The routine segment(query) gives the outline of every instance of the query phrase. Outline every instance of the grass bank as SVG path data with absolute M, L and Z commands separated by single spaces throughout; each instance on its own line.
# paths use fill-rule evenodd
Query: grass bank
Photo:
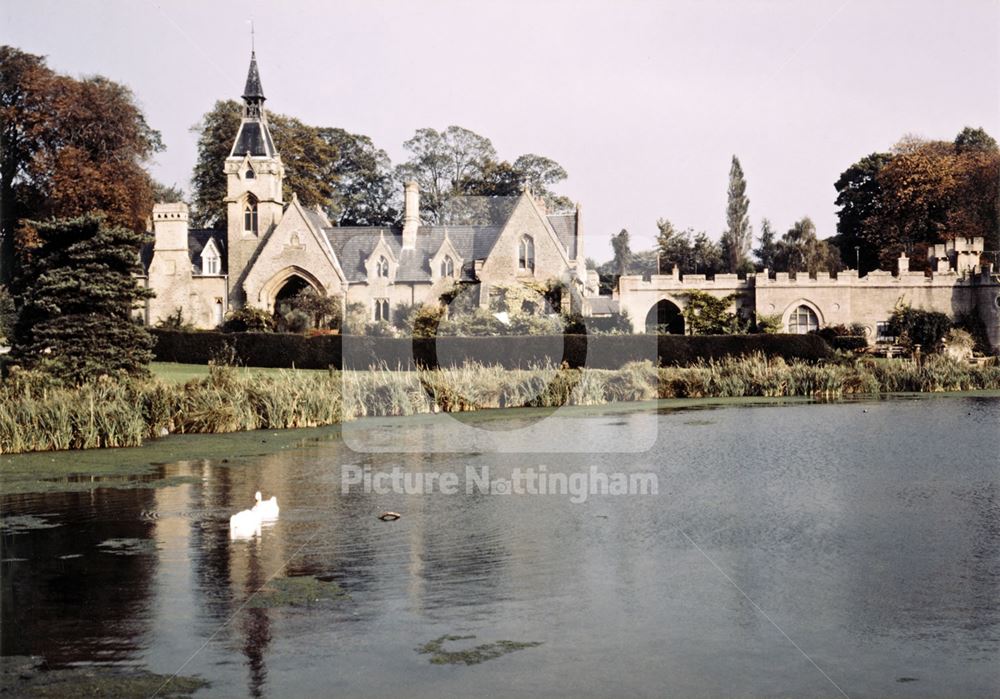
M 842 363 L 812 364 L 758 356 L 703 362 L 687 367 L 655 367 L 649 363 L 630 363 L 619 369 L 569 369 L 550 366 L 514 370 L 493 366 L 474 365 L 423 372 L 390 371 L 383 369 L 344 372 L 280 370 L 262 372 L 219 367 L 208 368 L 205 375 L 182 382 L 154 378 L 147 380 L 117 380 L 108 378 L 76 388 L 63 387 L 40 374 L 14 371 L 0 386 L 0 453 L 135 446 L 164 434 L 227 433 L 260 429 L 283 429 L 329 425 L 359 417 L 392 416 L 516 407 L 590 406 L 663 398 L 836 397 L 904 392 L 926 392 L 1000 389 L 1000 367 L 971 366 L 935 356 L 919 367 L 907 362 L 882 363 L 862 360 Z

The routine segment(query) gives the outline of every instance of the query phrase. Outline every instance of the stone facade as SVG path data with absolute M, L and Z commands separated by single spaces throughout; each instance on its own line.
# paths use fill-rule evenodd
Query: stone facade
M 578 213 L 549 215 L 527 190 L 509 204 L 501 220 L 477 225 L 421 226 L 417 184 L 407 183 L 402 227 L 333 227 L 322 211 L 302 206 L 294 195 L 291 202 L 283 202 L 284 166 L 271 138 L 256 59 L 253 55 L 243 97 L 243 117 L 230 154 L 222 166 L 227 179 L 225 231 L 189 229 L 186 204 L 156 204 L 153 216 L 154 244 L 143 252 L 146 285 L 157 293 L 146 306 L 145 321 L 153 325 L 181 312 L 184 321 L 201 328 L 215 328 L 229 310 L 250 306 L 273 312 L 281 299 L 307 286 L 320 294 L 339 297 L 344 304 L 362 303 L 373 320 L 385 320 L 398 305 L 436 302 L 442 293 L 459 281 L 478 285 L 480 304 L 488 306 L 491 288 L 527 281 L 546 284 L 556 280 L 575 291 L 564 298 L 580 298 L 583 290 L 583 245 Z
M 804 332 L 814 316 L 817 326 L 861 324 L 871 342 L 877 341 L 894 309 L 903 303 L 913 308 L 944 313 L 953 318 L 961 314 L 977 313 L 984 322 L 989 340 L 994 347 L 1000 346 L 1000 276 L 994 274 L 991 265 L 978 266 L 984 239 L 976 238 L 959 243 L 962 252 L 949 258 L 945 245 L 938 251 L 942 256 L 931 261 L 939 271 L 932 274 L 910 271 L 906 257 L 900 257 L 896 272 L 874 271 L 860 278 L 855 270 L 842 271 L 835 277 L 823 273 L 814 278 L 803 274 L 794 279 L 787 273 L 778 273 L 771 277 L 766 271 L 743 278 L 722 273 L 709 280 L 702 275 L 654 275 L 648 279 L 631 276 L 622 277 L 613 298 L 617 309 L 627 312 L 635 332 L 642 332 L 658 303 L 667 302 L 682 311 L 688 303 L 687 296 L 691 291 L 703 291 L 720 298 L 735 294 L 734 310 L 753 317 L 778 316 L 785 332 Z M 953 242 L 949 248 L 954 253 Z
M 735 293 L 734 309 L 746 317 L 778 316 L 785 332 L 805 332 L 817 326 L 862 324 L 871 342 L 877 341 L 894 309 L 900 304 L 949 314 L 979 313 L 992 345 L 1000 346 L 1000 280 L 989 266 L 980 266 L 983 239 L 957 239 L 931 249 L 931 275 L 909 271 L 907 258 L 901 258 L 895 273 L 877 270 L 859 278 L 856 271 L 791 278 L 788 273 L 737 275 L 655 275 L 650 278 L 623 276 L 612 296 L 599 296 L 597 273 L 585 270 L 580 211 L 551 215 L 527 191 L 510 203 L 500 220 L 476 225 L 420 225 L 419 194 L 415 183 L 406 183 L 402 227 L 335 227 L 320 210 L 283 200 L 284 167 L 271 139 L 256 59 L 252 56 L 245 89 L 243 118 L 228 159 L 220 165 L 227 177 L 225 231 L 189 229 L 186 204 L 156 204 L 153 215 L 154 244 L 143 251 L 144 283 L 157 293 L 147 306 L 144 320 L 152 325 L 180 312 L 184 321 L 201 328 L 215 328 L 229 310 L 250 306 L 273 312 L 279 299 L 304 288 L 365 306 L 372 321 L 387 319 L 398 305 L 434 302 L 458 281 L 478 289 L 478 302 L 485 308 L 498 287 L 522 284 L 535 288 L 557 282 L 572 293 L 563 293 L 564 309 L 597 316 L 626 311 L 636 333 L 659 320 L 675 332 L 684 332 L 682 312 L 691 291 L 703 291 L 721 298 Z

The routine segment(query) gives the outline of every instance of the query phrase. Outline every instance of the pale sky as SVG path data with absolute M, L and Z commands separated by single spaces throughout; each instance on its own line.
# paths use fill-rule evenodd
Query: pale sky
M 814 218 L 821 238 L 835 234 L 834 181 L 853 162 L 872 151 L 887 149 L 905 133 L 950 140 L 966 125 L 981 126 L 1000 140 L 1000 3 L 996 0 L 917 2 L 731 0 L 727 2 L 513 1 L 478 3 L 443 0 L 396 0 L 345 2 L 222 2 L 1 0 L 0 42 L 48 56 L 50 68 L 76 76 L 101 74 L 132 87 L 152 127 L 161 131 L 167 148 L 151 167 L 155 178 L 187 189 L 197 150 L 191 128 L 217 99 L 240 97 L 250 54 L 249 19 L 255 23 L 257 54 L 268 107 L 315 125 L 337 126 L 368 135 L 397 163 L 405 159 L 402 144 L 417 128 L 462 125 L 490 138 L 504 160 L 532 151 L 560 162 L 571 176 L 558 190 L 582 203 L 587 254 L 603 261 L 611 256 L 608 238 L 623 227 L 632 232 L 634 249 L 651 246 L 659 216 L 717 237 L 725 227 L 726 186 L 731 155 L 738 155 L 746 172 L 751 219 L 757 234 L 761 217 L 768 216 L 781 234 L 803 214 Z

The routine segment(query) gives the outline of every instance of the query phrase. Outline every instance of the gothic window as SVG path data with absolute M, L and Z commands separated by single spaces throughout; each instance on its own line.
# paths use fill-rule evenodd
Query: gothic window
M 441 277 L 450 277 L 454 276 L 454 264 L 453 259 L 449 256 L 445 256 L 441 263 L 440 272 Z
M 376 265 L 376 273 L 378 277 L 383 278 L 388 278 L 389 274 L 389 263 L 385 256 L 381 256 L 378 261 Z
M 519 246 L 518 269 L 520 270 L 533 272 L 535 269 L 535 255 L 533 239 L 529 236 L 525 235 L 520 240 Z
M 378 298 L 373 300 L 374 307 L 373 316 L 375 321 L 389 321 L 389 303 L 388 299 L 382 298 Z
M 251 196 L 248 200 L 244 210 L 244 231 L 256 234 L 258 231 L 258 209 L 257 200 Z
M 819 326 L 818 318 L 814 311 L 806 305 L 799 305 L 792 313 L 789 317 L 788 324 L 789 333 L 804 334 L 813 330 L 817 330 Z
M 253 179 L 255 178 L 255 174 L 252 168 L 248 168 L 245 173 L 245 179 Z

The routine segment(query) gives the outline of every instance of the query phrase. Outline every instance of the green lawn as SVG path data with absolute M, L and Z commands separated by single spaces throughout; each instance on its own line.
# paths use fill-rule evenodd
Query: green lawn
M 181 384 L 193 379 L 200 378 L 208 375 L 209 371 L 208 365 L 186 364 L 163 362 L 153 362 L 150 366 L 152 373 L 158 378 L 168 383 L 176 383 Z M 238 370 L 247 373 L 274 374 L 290 371 L 324 371 L 322 370 L 296 370 L 276 368 L 267 368 L 245 367 Z

